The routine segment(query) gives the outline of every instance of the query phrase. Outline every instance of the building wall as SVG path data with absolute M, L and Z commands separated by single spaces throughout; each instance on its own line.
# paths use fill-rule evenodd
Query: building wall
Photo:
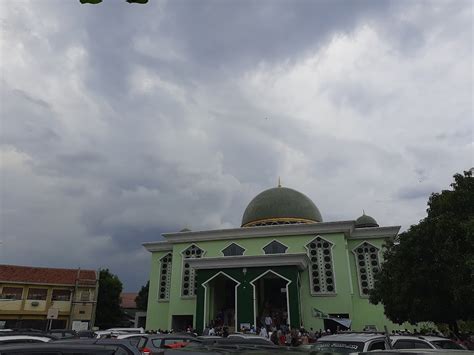
M 59 309 L 59 319 L 68 320 L 67 326 L 70 326 L 69 321 L 72 315 L 72 320 L 91 320 L 93 315 L 94 307 L 93 301 L 96 299 L 95 288 L 91 287 L 78 287 L 78 291 L 74 297 L 75 286 L 39 284 L 17 283 L 0 283 L 0 295 L 5 287 L 18 287 L 23 289 L 21 300 L 9 301 L 11 300 L 0 300 L 0 320 L 25 319 L 35 320 L 46 319 L 49 308 L 55 308 Z M 47 293 L 46 300 L 34 300 L 28 299 L 28 293 L 30 288 L 36 288 L 47 289 Z M 52 300 L 53 290 L 69 290 L 71 293 L 69 301 Z M 90 295 L 90 300 L 82 302 L 81 295 L 81 291 L 88 291 Z M 72 297 L 77 301 L 74 308 L 72 306 Z
M 348 240 L 343 233 L 334 233 L 330 234 L 318 234 L 323 238 L 333 243 L 332 255 L 336 294 L 324 296 L 314 296 L 310 293 L 309 270 L 300 271 L 300 282 L 301 286 L 299 292 L 301 312 L 301 322 L 307 328 L 324 329 L 324 319 L 313 316 L 313 308 L 329 314 L 348 314 L 353 322 L 352 330 L 361 330 L 366 325 L 375 325 L 381 330 L 385 324 L 390 329 L 401 327 L 390 323 L 383 313 L 383 307 L 370 304 L 367 298 L 360 295 L 356 261 L 352 250 L 364 240 Z M 150 293 L 148 307 L 146 329 L 171 329 L 172 315 L 193 315 L 193 326 L 196 327 L 196 308 L 200 307 L 196 302 L 196 298 L 187 299 L 181 297 L 181 287 L 183 258 L 181 253 L 193 243 L 180 243 L 173 246 L 172 272 L 170 302 L 158 302 L 158 285 L 160 265 L 159 259 L 169 252 L 153 252 L 150 275 Z M 270 237 L 228 240 L 206 241 L 194 243 L 205 252 L 203 257 L 223 257 L 222 250 L 230 244 L 235 243 L 246 249 L 243 255 L 264 255 L 262 248 L 273 240 L 277 240 L 288 247 L 287 253 L 307 253 L 305 246 L 314 239 L 316 235 L 301 235 L 299 236 L 285 236 L 276 238 Z M 385 240 L 384 238 L 371 238 L 366 240 L 381 250 Z M 379 252 L 379 260 L 382 261 L 382 256 Z M 198 287 L 198 294 L 203 291 Z
M 160 275 L 160 259 L 165 255 L 169 253 L 168 251 L 164 252 L 156 252 L 152 253 L 150 269 L 150 279 L 147 312 L 146 325 L 146 329 L 151 330 L 156 330 L 161 329 L 163 330 L 171 328 L 171 323 L 168 321 L 169 317 L 169 302 L 162 302 L 158 301 L 158 287 Z M 174 267 L 172 273 L 175 273 Z

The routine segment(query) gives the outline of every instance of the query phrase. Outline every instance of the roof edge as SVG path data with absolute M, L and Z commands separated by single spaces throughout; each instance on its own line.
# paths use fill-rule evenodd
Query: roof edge
M 384 227 L 375 227 L 355 228 L 352 234 L 348 239 L 360 239 L 381 238 L 388 238 L 392 239 L 396 238 L 400 230 L 401 226 L 388 226 Z
M 352 234 L 355 228 L 355 220 L 348 221 L 325 222 L 302 224 L 262 226 L 256 227 L 246 227 L 227 229 L 184 232 L 164 233 L 161 235 L 166 238 L 166 242 L 173 244 L 178 243 L 217 240 L 243 239 L 250 238 L 286 236 L 323 233 L 343 233 L 347 238 Z M 149 245 L 154 243 L 158 245 L 161 242 L 143 243 L 143 245 Z
M 172 249 L 172 244 L 167 241 L 156 241 L 154 242 L 148 242 L 142 243 L 142 245 L 146 250 L 150 252 L 167 251 L 171 251 Z M 184 233 L 189 233 L 187 232 L 181 232 Z

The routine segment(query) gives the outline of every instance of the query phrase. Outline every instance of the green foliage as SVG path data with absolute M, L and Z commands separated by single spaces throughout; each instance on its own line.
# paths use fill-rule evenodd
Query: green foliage
M 375 304 L 382 303 L 387 317 L 394 322 L 400 324 L 406 321 L 413 323 L 427 321 L 450 324 L 453 329 L 457 329 L 457 320 L 474 320 L 474 180 L 471 172 L 464 172 L 464 175 L 458 174 L 454 175 L 454 183 L 450 184 L 453 189 L 431 194 L 428 203 L 427 216 L 416 225 L 411 226 L 408 231 L 400 234 L 399 244 L 388 243 L 384 252 L 384 262 L 382 270 L 376 276 L 375 286 L 370 295 L 370 301 Z
M 145 286 L 142 286 L 136 298 L 135 297 L 135 302 L 137 306 L 138 309 L 143 310 L 147 310 L 148 299 L 149 287 L 149 281 L 148 281 Z
M 97 326 L 101 329 L 107 329 L 119 325 L 122 317 L 122 311 L 120 307 L 120 295 L 122 291 L 122 283 L 116 275 L 110 273 L 108 269 L 100 269 L 99 284 L 99 288 L 96 315 L 95 326 Z

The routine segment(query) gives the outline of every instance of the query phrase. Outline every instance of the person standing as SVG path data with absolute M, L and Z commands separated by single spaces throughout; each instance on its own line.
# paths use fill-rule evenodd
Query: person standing
M 271 326 L 273 322 L 272 318 L 270 314 L 268 314 L 265 318 L 265 327 L 268 329 L 266 330 L 270 329 Z

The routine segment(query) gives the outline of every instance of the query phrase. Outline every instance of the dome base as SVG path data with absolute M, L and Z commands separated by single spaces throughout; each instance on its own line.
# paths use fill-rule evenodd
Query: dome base
M 250 222 L 244 225 L 241 226 L 244 227 L 254 227 L 259 226 L 278 225 L 299 224 L 312 224 L 317 223 L 316 221 L 307 219 L 299 218 L 265 218 L 267 219 L 263 219 L 255 221 Z

